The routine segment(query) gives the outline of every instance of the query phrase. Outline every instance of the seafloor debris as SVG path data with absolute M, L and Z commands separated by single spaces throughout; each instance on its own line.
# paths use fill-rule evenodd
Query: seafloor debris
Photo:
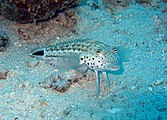
M 117 9 L 121 8 L 128 7 L 132 1 L 133 0 L 103 0 L 103 2 L 108 9 L 112 12 L 113 12 Z
M 4 52 L 7 48 L 9 44 L 9 38 L 7 34 L 5 32 L 1 31 L 0 32 L 0 52 Z
M 166 32 L 167 18 L 167 14 L 165 13 L 163 14 L 162 14 L 158 16 L 154 15 L 156 16 L 153 16 L 153 19 L 156 24 L 156 28 L 155 26 L 154 30 L 157 34 L 158 32 L 158 37 L 156 39 L 157 42 L 166 42 L 167 40 Z
M 150 85 L 148 88 L 149 93 L 150 92 L 154 91 L 153 90 L 153 89 Z
M 31 40 L 33 39 L 36 34 L 36 32 L 30 30 L 25 28 L 19 28 L 18 31 L 18 33 L 21 39 L 26 41 Z
M 9 71 L 7 69 L 0 67 L 0 80 L 8 78 L 7 77 L 7 75 Z
M 41 85 L 41 86 L 45 88 L 50 88 L 54 90 L 52 91 L 57 91 L 62 93 L 67 91 L 73 83 L 77 83 L 80 84 L 79 81 L 82 81 L 82 83 L 88 81 L 89 78 L 85 75 L 77 72 L 73 70 L 71 70 L 67 72 L 64 72 L 60 74 L 53 75 L 53 77 L 51 77 L 51 80 L 45 81 L 39 84 Z
M 162 0 L 163 2 L 167 2 L 167 0 Z
M 166 13 L 167 11 L 167 6 L 163 8 L 165 9 L 162 10 L 163 13 Z
M 159 86 L 163 84 L 164 82 L 164 80 L 156 80 L 158 81 L 154 81 L 153 83 L 155 86 Z
M 100 6 L 93 2 L 90 4 L 91 9 L 94 10 L 101 8 L 100 7 Z
M 86 1 L 84 4 L 88 6 L 90 6 L 91 10 L 96 10 L 100 8 L 100 6 L 97 1 Z
M 150 5 L 153 7 L 159 7 L 161 0 L 136 0 L 137 3 L 145 5 L 145 4 Z
M 66 117 L 71 113 L 74 108 L 70 106 L 70 107 L 65 108 L 62 112 L 62 116 L 65 117 Z
M 162 24 L 167 25 L 167 13 L 163 13 L 165 14 L 162 14 L 159 16 L 159 20 L 160 19 Z
M 13 0 L 2 0 L 0 6 L 2 13 L 2 14 L 5 18 L 22 23 L 34 22 L 38 21 L 45 20 L 54 16 L 58 13 L 64 10 L 66 10 L 78 4 L 81 0 L 46 0 L 40 0 L 42 1 L 36 0 Z
M 71 10 L 66 11 L 63 13 L 61 13 L 57 16 L 56 21 L 62 26 L 66 28 L 68 28 L 72 27 L 76 24 L 77 20 L 75 16 L 75 10 L 73 9 L 69 9 Z
M 53 86 L 52 85 L 53 89 L 55 89 L 57 91 L 62 93 L 68 90 L 68 88 L 69 90 L 71 83 L 72 85 L 71 80 L 66 80 L 60 79 L 56 81 L 55 82 Z
M 47 41 L 47 44 L 49 40 L 57 39 L 58 41 L 57 37 L 61 39 L 62 38 L 67 36 L 71 36 L 73 34 L 77 34 L 77 29 L 75 26 L 78 20 L 79 20 L 76 14 L 77 11 L 76 10 L 71 8 L 71 9 L 66 10 L 63 12 L 58 14 L 57 17 L 54 18 L 46 21 L 44 22 L 39 22 L 38 24 L 34 23 L 20 24 L 19 23 L 13 24 L 9 27 L 13 30 L 11 31 L 18 31 L 18 33 L 20 40 L 23 40 L 27 42 L 31 42 L 40 43 L 40 44 Z
M 34 68 L 32 67 L 36 67 L 39 63 L 39 60 L 35 60 L 37 59 L 33 60 L 32 60 L 28 62 L 27 63 L 28 66 Z
M 157 111 L 161 112 L 165 112 L 166 113 L 167 112 L 167 108 L 166 105 L 160 104 L 162 105 L 159 105 L 156 107 Z

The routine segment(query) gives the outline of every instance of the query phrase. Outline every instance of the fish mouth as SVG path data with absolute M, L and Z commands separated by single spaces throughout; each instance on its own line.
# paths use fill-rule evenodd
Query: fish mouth
M 34 58 L 38 57 L 36 56 L 31 53 L 28 55 L 33 58 Z

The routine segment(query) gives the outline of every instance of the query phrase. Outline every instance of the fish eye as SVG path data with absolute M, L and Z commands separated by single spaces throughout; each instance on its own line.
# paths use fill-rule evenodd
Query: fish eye
M 116 52 L 117 52 L 117 48 L 115 47 L 112 49 Z
M 99 49 L 95 52 L 100 53 L 102 51 Z
M 41 56 L 45 55 L 44 54 L 44 51 L 42 50 L 40 51 L 39 51 L 32 53 L 32 55 Z

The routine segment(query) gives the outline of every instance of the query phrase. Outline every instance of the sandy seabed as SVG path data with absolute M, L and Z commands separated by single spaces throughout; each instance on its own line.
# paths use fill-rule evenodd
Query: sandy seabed
M 0 19 L 0 31 L 5 31 L 10 37 L 10 45 L 5 52 L 0 53 L 0 67 L 9 71 L 6 80 L 0 80 L 0 120 L 82 120 L 167 120 L 167 21 L 165 20 L 167 13 L 162 13 L 162 9 L 158 8 L 154 9 L 150 7 L 146 7 L 137 4 L 133 4 L 124 9 L 118 10 L 113 14 L 102 8 L 95 10 L 86 5 L 77 8 L 78 22 L 75 27 L 75 33 L 73 33 L 74 30 L 70 30 L 65 33 L 57 28 L 52 27 L 50 31 L 45 29 L 48 25 L 47 23 L 44 27 L 45 34 L 35 34 L 33 30 L 28 31 L 32 38 L 32 40 L 22 40 L 18 33 L 18 28 L 25 26 L 6 20 L 1 16 Z M 124 46 L 128 48 L 132 51 L 129 62 L 124 63 L 124 71 L 119 74 L 110 74 L 109 77 L 112 84 L 109 92 L 106 91 L 103 77 L 101 80 L 101 97 L 96 97 L 92 96 L 95 90 L 95 82 L 94 77 L 82 84 L 72 84 L 68 91 L 64 93 L 55 92 L 51 89 L 47 89 L 38 85 L 39 83 L 46 80 L 50 80 L 50 77 L 55 71 L 43 62 L 40 62 L 36 67 L 29 67 L 27 63 L 35 60 L 28 55 L 34 49 L 48 44 L 52 44 L 53 40 L 58 41 L 65 41 L 77 38 L 88 38 L 103 42 L 110 45 L 119 46 Z M 88 73 L 93 75 L 93 72 Z

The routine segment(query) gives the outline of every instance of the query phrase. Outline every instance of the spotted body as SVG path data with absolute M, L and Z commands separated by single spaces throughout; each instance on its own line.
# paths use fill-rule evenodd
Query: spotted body
M 60 43 L 50 46 L 42 48 L 37 49 L 30 54 L 33 57 L 47 61 L 50 65 L 54 66 L 55 68 L 59 70 L 62 69 L 77 69 L 83 66 L 85 66 L 90 69 L 94 70 L 96 73 L 97 93 L 98 95 L 100 92 L 100 85 L 99 72 L 101 71 L 105 77 L 106 79 L 105 78 L 108 87 L 110 86 L 110 82 L 107 76 L 107 71 L 115 71 L 119 69 L 120 68 L 119 59 L 120 59 L 117 53 L 117 49 L 116 48 L 103 43 L 102 42 L 85 39 L 83 40 L 75 40 L 68 42 L 64 42 Z

